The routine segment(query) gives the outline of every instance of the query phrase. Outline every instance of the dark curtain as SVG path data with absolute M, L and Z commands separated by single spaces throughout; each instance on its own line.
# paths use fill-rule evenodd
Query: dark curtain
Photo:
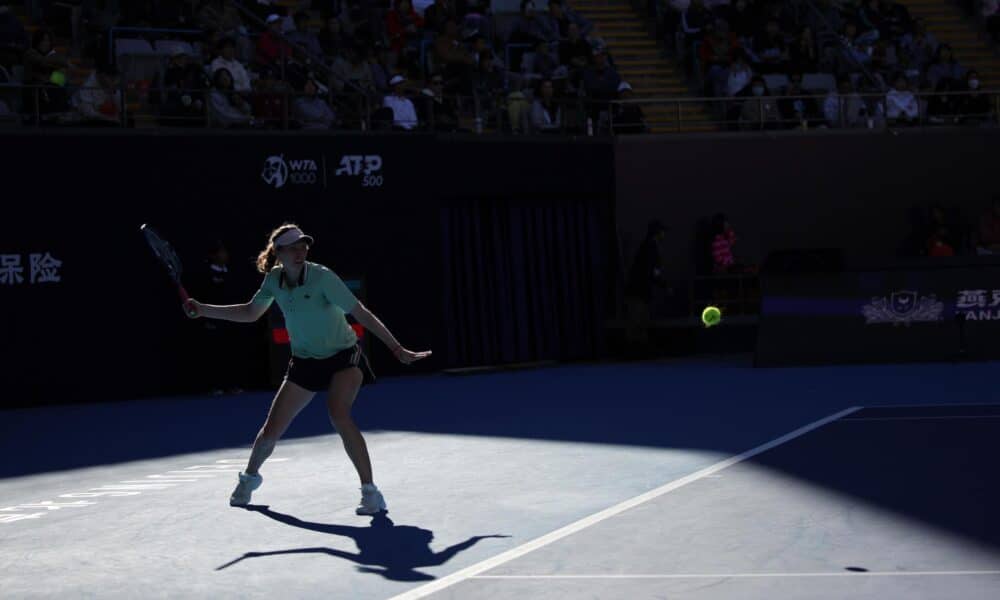
M 478 199 L 454 201 L 442 209 L 444 273 L 444 302 L 448 367 L 507 364 L 543 360 L 564 360 L 599 357 L 603 352 L 603 324 L 608 303 L 609 266 L 613 261 L 610 242 L 614 226 L 608 199 Z

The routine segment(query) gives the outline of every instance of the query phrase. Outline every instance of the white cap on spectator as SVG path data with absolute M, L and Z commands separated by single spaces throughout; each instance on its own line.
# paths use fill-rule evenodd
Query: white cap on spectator
M 402 83 L 406 81 L 405 77 L 397 74 L 392 77 L 389 82 L 389 86 L 394 86 Z
M 266 21 L 267 24 L 270 24 L 281 19 L 280 15 L 275 14 L 271 14 L 267 16 Z
M 618 92 L 621 92 L 625 90 L 632 90 L 633 88 L 628 82 L 622 81 L 619 85 L 617 89 Z

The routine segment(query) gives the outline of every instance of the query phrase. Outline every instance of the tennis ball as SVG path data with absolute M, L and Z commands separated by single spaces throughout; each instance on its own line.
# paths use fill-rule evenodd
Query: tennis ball
M 721 313 L 720 309 L 714 306 L 708 306 L 702 311 L 701 320 L 707 328 L 718 324 L 721 320 Z
M 54 70 L 50 76 L 50 82 L 58 86 L 62 87 L 66 85 L 66 76 L 64 72 L 58 70 Z

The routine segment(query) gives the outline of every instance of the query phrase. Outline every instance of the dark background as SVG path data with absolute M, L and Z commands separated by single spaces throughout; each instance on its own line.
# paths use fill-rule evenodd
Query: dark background
M 252 263 L 274 226 L 293 220 L 317 239 L 310 257 L 348 278 L 364 278 L 368 305 L 407 348 L 436 350 L 434 358 L 407 368 L 408 373 L 474 364 L 485 357 L 449 353 L 446 337 L 458 311 L 497 321 L 504 297 L 464 299 L 462 306 L 445 308 L 443 297 L 452 284 L 442 280 L 442 268 L 450 259 L 441 233 L 446 214 L 465 203 L 503 207 L 512 202 L 527 208 L 534 221 L 563 202 L 609 207 L 614 194 L 610 145 L 564 141 L 545 143 L 459 141 L 418 136 L 78 134 L 8 135 L 1 143 L 17 152 L 4 155 L 3 176 L 18 191 L 5 195 L 4 219 L 0 225 L 0 254 L 20 254 L 25 267 L 25 284 L 0 288 L 3 311 L 3 406 L 101 400 L 198 391 L 190 375 L 198 359 L 197 324 L 183 317 L 175 290 L 138 232 L 141 223 L 152 223 L 176 248 L 188 272 L 196 270 L 211 239 L 224 239 L 232 256 L 231 271 L 245 302 L 261 283 Z M 265 160 L 272 155 L 326 162 L 326 186 L 320 176 L 314 185 L 267 186 L 261 176 Z M 268 387 L 266 318 L 257 323 L 236 328 L 245 341 L 250 386 Z M 360 177 L 333 176 L 344 155 L 381 155 L 383 187 L 364 188 Z M 62 262 L 60 283 L 28 285 L 27 254 L 47 252 Z M 380 376 L 403 370 L 378 342 L 372 344 L 372 364 Z M 507 355 L 508 361 L 560 357 L 566 344 L 545 343 L 542 353 L 522 351 Z M 587 327 L 584 314 L 567 310 L 565 319 L 576 320 L 550 336 Z M 485 271 L 471 263 L 451 276 L 482 277 Z M 516 287 L 538 294 L 538 285 L 521 281 Z M 590 224 L 614 230 L 610 217 Z M 538 228 L 539 234 L 564 225 L 561 221 Z

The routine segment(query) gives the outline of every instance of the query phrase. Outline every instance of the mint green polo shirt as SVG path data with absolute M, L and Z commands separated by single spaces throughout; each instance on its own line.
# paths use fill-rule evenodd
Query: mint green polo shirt
M 290 289 L 285 282 L 282 267 L 277 266 L 267 273 L 261 286 L 250 302 L 269 308 L 272 301 L 276 301 L 283 314 L 289 335 L 292 355 L 301 358 L 327 358 L 357 343 L 357 337 L 346 318 L 346 314 L 354 309 L 358 301 L 340 277 L 326 266 L 306 261 L 300 279 L 300 285 Z

